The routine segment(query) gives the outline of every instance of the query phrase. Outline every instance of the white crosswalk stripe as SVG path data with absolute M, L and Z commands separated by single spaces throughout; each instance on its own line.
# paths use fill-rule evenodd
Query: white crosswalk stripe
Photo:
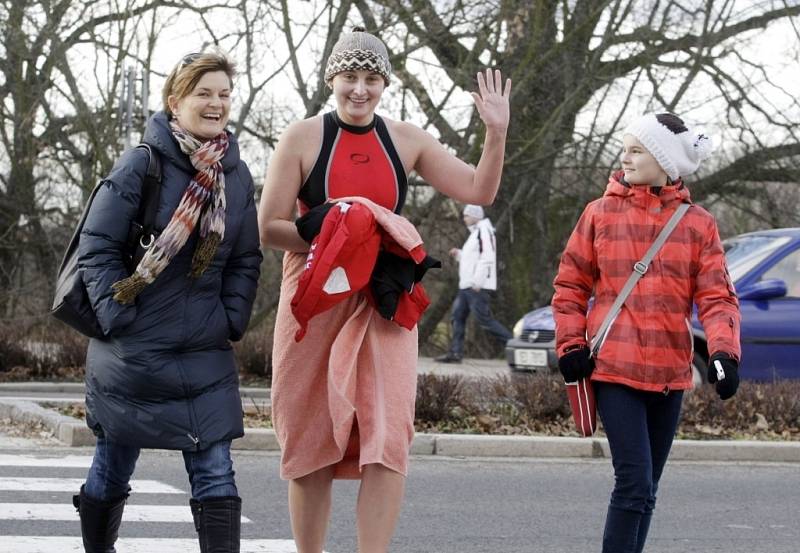
M 0 503 L 0 520 L 44 520 L 73 521 L 77 519 L 75 509 L 72 505 L 62 504 L 34 503 Z M 157 505 L 134 505 L 126 504 L 123 513 L 123 522 L 165 522 L 174 523 L 187 522 L 192 523 L 193 519 L 189 507 L 182 505 L 167 506 Z M 241 519 L 243 524 L 253 522 L 243 515 Z
M 85 478 L 60 478 L 0 477 L 0 491 L 71 492 L 75 492 L 85 482 Z M 183 490 L 152 480 L 131 480 L 129 484 L 132 489 L 132 493 L 159 494 L 184 494 Z
M 83 548 L 76 511 L 67 497 L 62 495 L 58 503 L 36 502 L 38 494 L 75 493 L 84 482 L 84 478 L 60 477 L 64 469 L 90 468 L 92 456 L 65 455 L 57 456 L 0 453 L 0 467 L 5 467 L 0 478 L 0 528 L 4 528 L 0 551 L 7 551 L 6 546 L 13 544 L 13 553 L 83 553 Z M 172 499 L 164 504 L 159 504 L 159 495 L 186 495 L 184 491 L 159 481 L 142 479 L 130 481 L 136 504 L 127 503 L 123 512 L 123 523 L 130 522 L 154 524 L 186 524 L 190 535 L 194 534 L 193 522 L 187 496 L 180 504 L 174 504 L 179 499 Z M 116 552 L 121 553 L 198 553 L 199 547 L 197 538 L 187 538 L 187 533 L 180 532 L 183 537 L 168 538 L 122 537 L 116 542 Z M 295 541 L 286 539 L 260 539 L 246 538 L 241 540 L 241 553 L 296 553 Z M 14 532 L 15 525 L 24 524 L 42 525 L 48 522 L 75 522 L 75 536 L 55 536 L 46 531 L 38 535 L 7 535 Z M 52 477 L 40 476 L 16 475 L 21 468 L 39 467 L 38 472 L 47 469 Z M 14 493 L 25 494 L 25 502 L 15 502 Z M 242 524 L 252 524 L 252 520 L 242 515 Z M 52 501 L 53 496 L 47 495 L 47 500 Z M 156 535 L 164 535 L 160 530 Z M 74 469 L 70 476 L 76 475 Z
M 90 468 L 92 461 L 92 456 L 83 456 L 69 455 L 61 457 L 43 457 L 28 455 L 20 455 L 0 454 L 0 466 L 46 467 L 83 468 Z
M 13 553 L 83 553 L 81 537 L 4 536 L 4 542 L 14 544 Z M 150 538 L 125 538 L 117 541 L 115 546 L 117 553 L 198 553 L 198 541 L 193 539 Z M 241 553 L 296 553 L 296 548 L 294 542 L 290 540 L 244 539 L 241 544 Z

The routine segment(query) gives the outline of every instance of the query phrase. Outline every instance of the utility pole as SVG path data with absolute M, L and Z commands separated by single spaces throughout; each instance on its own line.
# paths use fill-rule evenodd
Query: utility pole
M 140 79 L 136 79 L 136 72 L 133 66 L 125 67 L 123 78 L 121 82 L 121 90 L 119 106 L 117 112 L 120 129 L 121 140 L 124 150 L 129 149 L 133 143 L 132 137 L 135 124 L 144 122 L 150 117 L 150 111 L 148 107 L 149 93 L 149 75 L 146 69 L 142 69 Z M 140 110 L 134 110 L 137 98 L 137 80 L 140 87 L 138 96 Z
M 149 103 L 149 72 L 144 68 L 142 69 L 141 78 L 142 87 L 141 90 L 141 104 L 143 120 L 146 122 L 150 116 Z

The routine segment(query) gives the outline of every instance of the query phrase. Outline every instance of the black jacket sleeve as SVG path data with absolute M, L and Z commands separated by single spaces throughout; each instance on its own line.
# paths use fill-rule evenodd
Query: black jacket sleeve
M 122 305 L 113 299 L 112 283 L 129 276 L 124 259 L 124 250 L 131 223 L 136 216 L 140 201 L 143 181 L 148 163 L 147 151 L 135 148 L 124 153 L 104 181 L 91 206 L 81 233 L 78 250 L 78 266 L 81 270 L 89 299 L 102 329 L 106 335 L 114 335 L 130 324 L 136 317 L 136 304 Z
M 255 194 L 252 176 L 244 164 L 237 168 L 242 183 L 246 185 L 247 198 L 240 228 L 223 272 L 222 291 L 222 300 L 228 320 L 231 340 L 236 341 L 241 339 L 248 325 L 257 290 L 261 264 L 263 257 L 261 253 L 255 203 Z

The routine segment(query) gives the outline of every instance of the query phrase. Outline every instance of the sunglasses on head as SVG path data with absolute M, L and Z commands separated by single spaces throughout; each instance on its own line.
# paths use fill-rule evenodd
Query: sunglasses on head
M 183 57 L 180 63 L 178 70 L 181 70 L 195 61 L 203 54 L 198 52 L 196 53 L 191 53 Z

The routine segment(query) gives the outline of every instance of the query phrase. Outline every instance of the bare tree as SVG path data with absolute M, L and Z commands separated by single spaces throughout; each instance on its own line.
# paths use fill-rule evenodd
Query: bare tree
M 441 140 L 470 161 L 476 162 L 483 132 L 474 114 L 446 117 L 454 102 L 434 85 L 434 78 L 424 82 L 418 72 L 421 63 L 435 68 L 438 81 L 463 90 L 473 89 L 473 74 L 483 65 L 498 66 L 513 79 L 512 111 L 503 186 L 492 210 L 505 263 L 501 294 L 507 322 L 533 306 L 549 302 L 552 278 L 563 243 L 586 200 L 601 193 L 620 144 L 616 135 L 623 121 L 645 110 L 673 111 L 689 115 L 713 112 L 713 123 L 728 127 L 726 138 L 735 138 L 741 147 L 725 150 L 728 159 L 697 179 L 691 189 L 700 201 L 712 193 L 737 195 L 748 180 L 798 181 L 798 103 L 762 71 L 747 41 L 782 20 L 797 23 L 800 7 L 796 2 L 676 1 L 671 2 L 518 0 L 490 2 L 412 0 L 360 1 L 354 2 L 367 25 L 389 39 L 398 75 Z M 421 336 L 430 335 L 438 319 L 429 316 L 421 327 Z M 432 307 L 432 314 L 439 315 L 451 297 L 443 294 Z M 441 219 L 440 203 L 434 200 L 428 213 L 435 213 L 429 221 Z M 777 103 L 764 100 L 778 96 L 788 109 L 777 109 Z M 780 140 L 769 142 L 761 137 L 778 133 Z
M 797 1 L 661 0 L 381 0 L 217 0 L 211 3 L 188 0 L 0 0 L 0 303 L 5 317 L 42 319 L 55 267 L 84 193 L 108 171 L 120 152 L 120 86 L 126 67 L 135 66 L 149 74 L 149 90 L 156 90 L 176 60 L 170 57 L 177 44 L 195 51 L 212 44 L 232 53 L 240 66 L 232 125 L 258 184 L 280 133 L 293 120 L 317 114 L 331 104 L 324 78 L 324 63 L 340 34 L 354 24 L 364 25 L 387 41 L 396 77 L 384 96 L 383 110 L 391 116 L 412 120 L 434 133 L 457 155 L 475 164 L 483 139 L 483 128 L 466 92 L 475 88 L 474 75 L 483 66 L 498 66 L 513 79 L 512 110 L 503 186 L 490 213 L 497 226 L 502 274 L 500 296 L 502 317 L 508 324 L 529 308 L 549 301 L 553 273 L 566 237 L 586 201 L 600 194 L 616 161 L 620 129 L 633 115 L 648 110 L 671 110 L 725 133 L 717 162 L 689 182 L 694 199 L 768 225 L 797 220 L 797 211 L 784 203 L 798 199 L 789 186 L 798 182 L 800 103 L 775 72 L 765 68 L 753 43 L 780 24 L 794 30 L 795 47 L 772 56 L 798 65 L 800 5 Z M 456 206 L 413 175 L 405 214 L 420 228 L 430 251 L 440 256 L 465 236 Z M 435 300 L 421 326 L 421 336 L 436 336 L 434 329 L 447 312 L 456 280 L 453 265 L 425 282 Z M 280 255 L 268 253 L 254 321 L 269 320 L 278 298 Z M 23 306 L 15 297 L 42 298 Z M 148 107 L 157 109 L 155 94 Z
M 0 174 L 0 300 L 6 316 L 24 316 L 41 315 L 41 304 L 33 301 L 17 302 L 21 298 L 46 300 L 50 295 L 49 280 L 54 273 L 63 243 L 62 234 L 52 234 L 52 225 L 63 224 L 64 209 L 68 204 L 62 197 L 76 187 L 86 190 L 109 168 L 119 149 L 117 142 L 116 97 L 124 60 L 147 54 L 136 39 L 144 16 L 157 8 L 176 4 L 157 0 L 101 1 L 74 2 L 68 1 L 28 0 L 0 2 L 0 26 L 2 58 L 0 63 L 2 110 L 0 114 L 0 140 L 6 158 Z M 54 235 L 59 245 L 56 249 L 50 243 Z

